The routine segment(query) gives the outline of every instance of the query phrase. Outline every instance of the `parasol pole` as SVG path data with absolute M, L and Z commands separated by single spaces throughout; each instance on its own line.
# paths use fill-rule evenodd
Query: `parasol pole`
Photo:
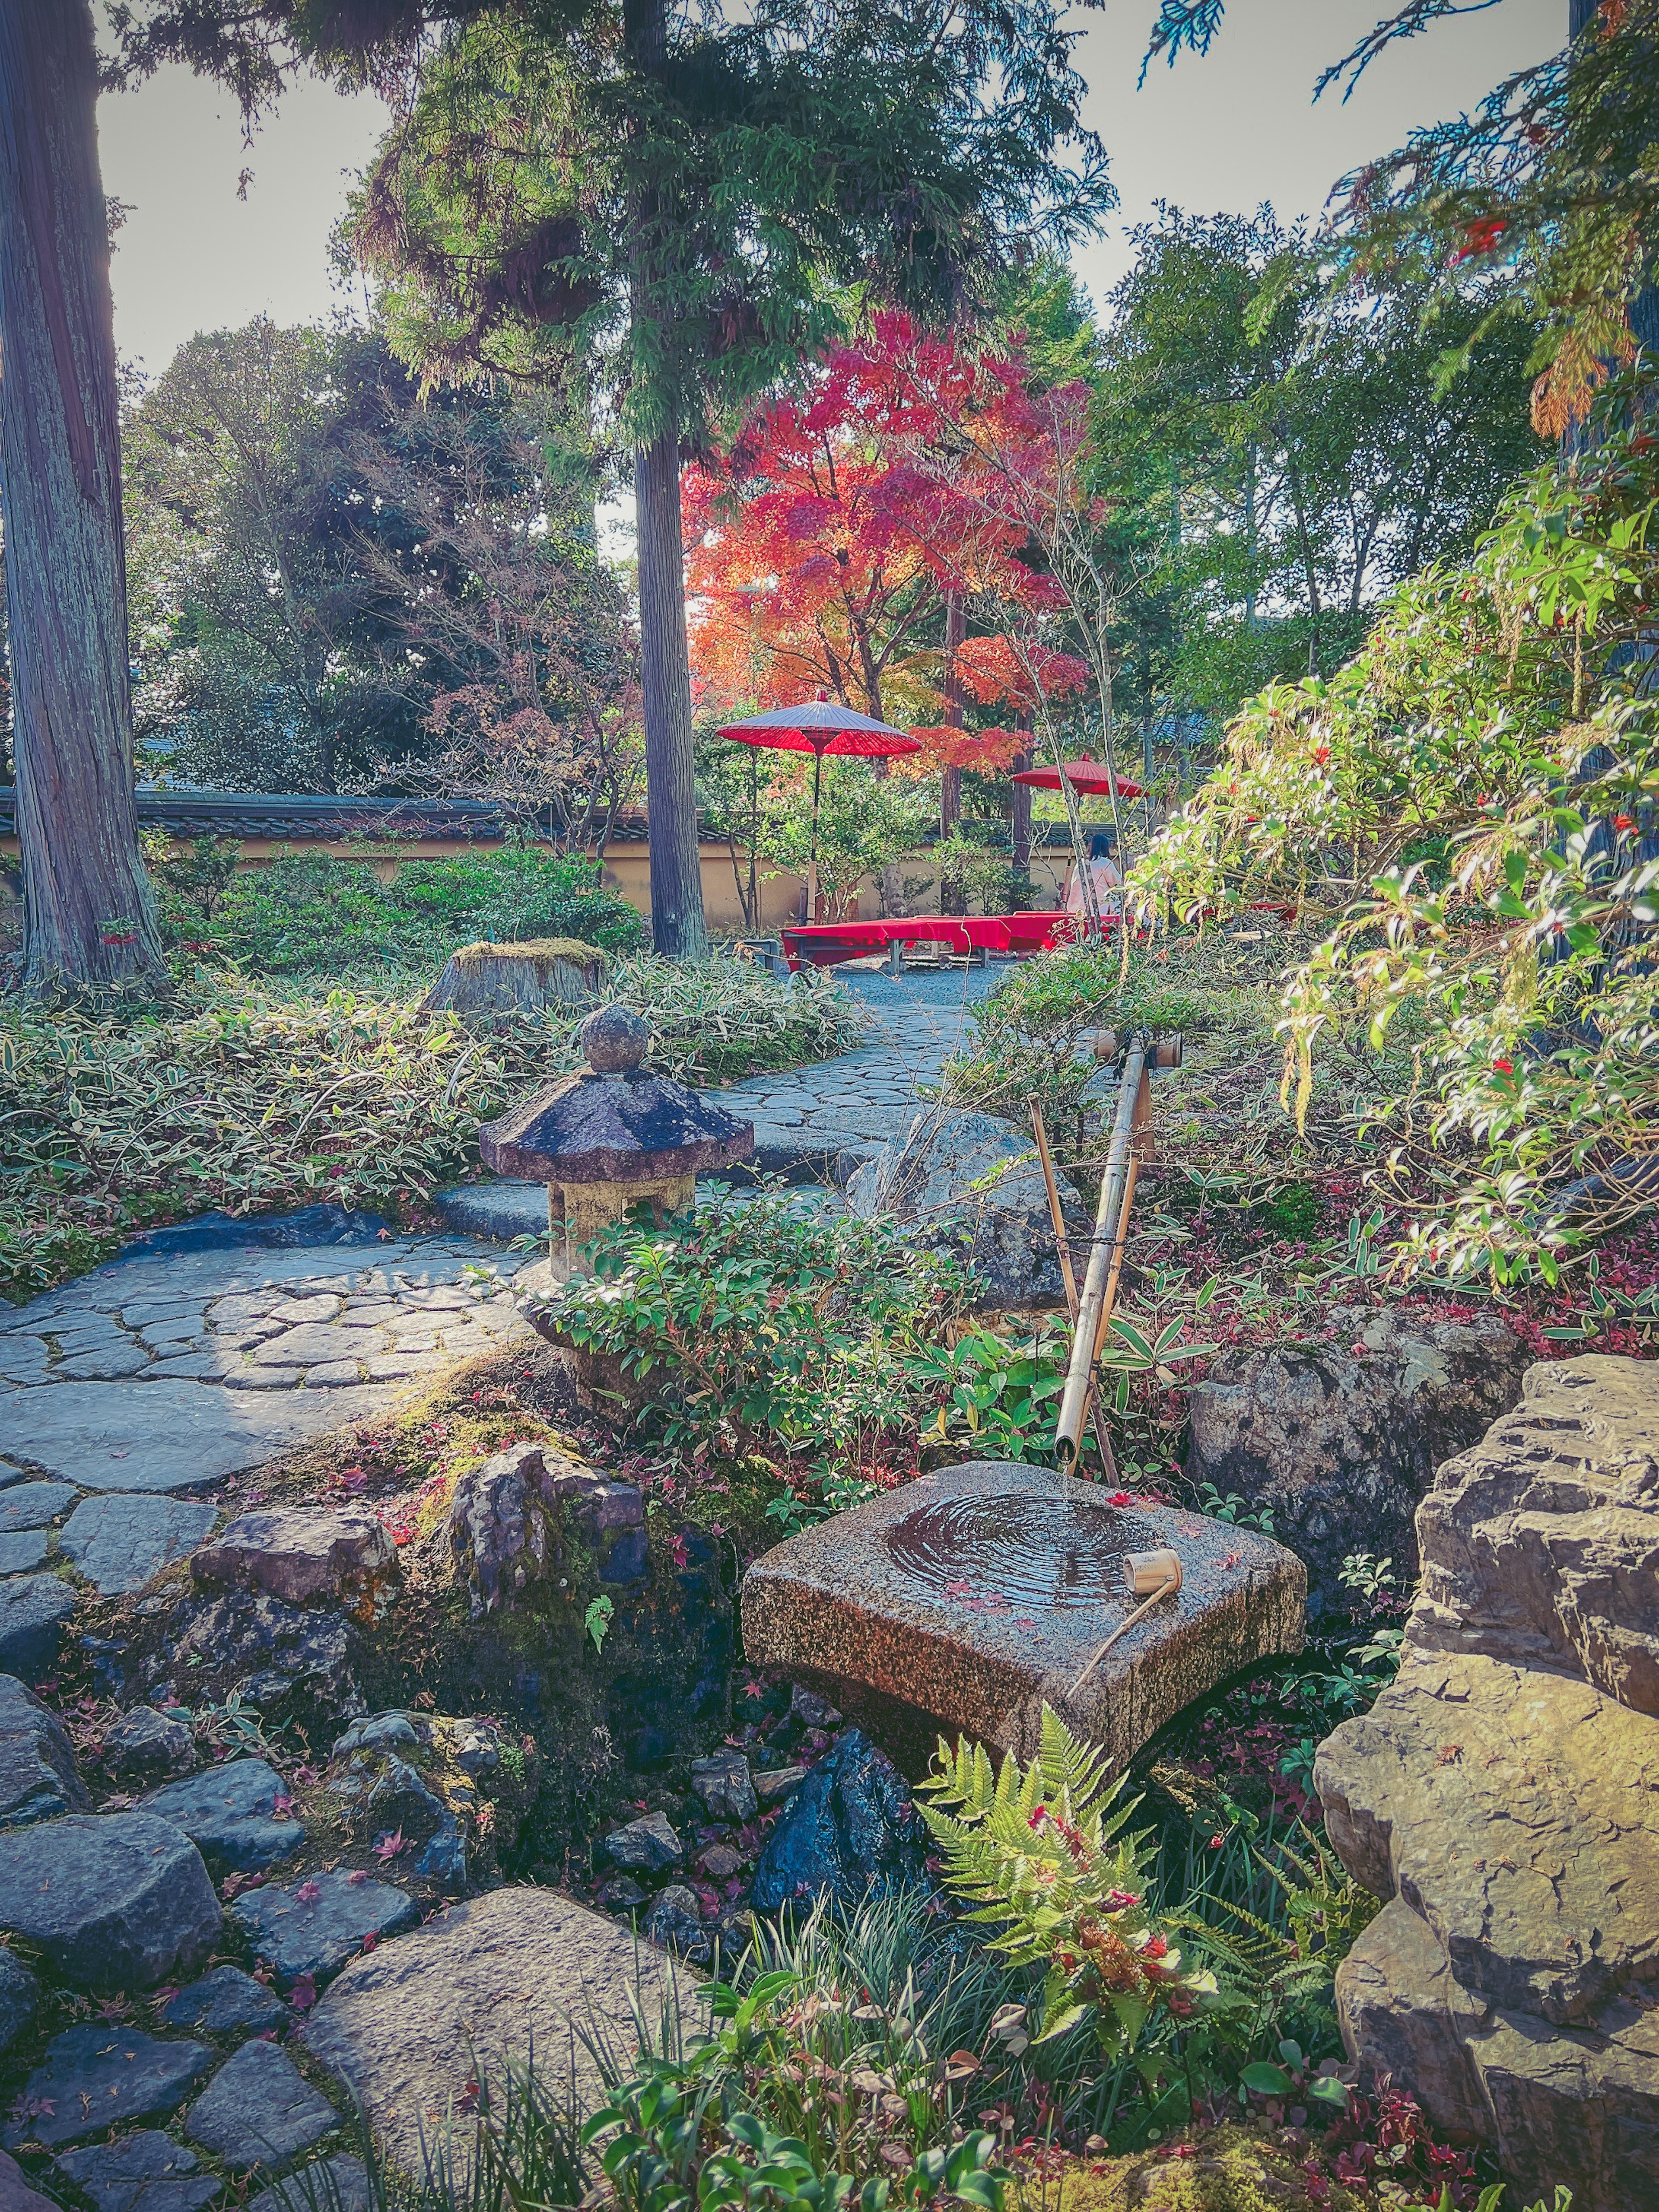
M 812 815 L 809 860 L 808 896 L 808 923 L 817 921 L 818 890 L 817 853 L 822 762 L 827 742 L 813 744 L 814 766 Z

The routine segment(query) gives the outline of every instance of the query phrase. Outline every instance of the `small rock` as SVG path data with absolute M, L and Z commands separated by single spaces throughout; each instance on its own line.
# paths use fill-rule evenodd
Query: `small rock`
M 39 2003 L 39 1986 L 32 1972 L 8 1948 L 0 1946 L 0 2055 L 9 2050 L 33 2024 Z
M 711 1817 L 744 1823 L 754 1818 L 757 1809 L 757 1799 L 746 1757 L 736 1749 L 725 1748 L 707 1758 L 692 1760 L 690 1767 L 690 1786 Z
M 100 1993 L 145 1988 L 201 1963 L 222 1932 L 222 1912 L 199 1853 L 179 1828 L 143 1811 L 99 1815 L 77 1814 L 0 1834 L 0 1923 L 40 1947 L 54 1972 L 74 1987 Z
M 419 1923 L 420 1907 L 405 1892 L 371 1879 L 355 1884 L 343 1869 L 312 1876 L 319 1893 L 313 1900 L 301 1902 L 295 1891 L 270 1885 L 236 1899 L 230 1915 L 258 1954 L 270 1961 L 284 1989 L 302 1974 L 319 1981 L 337 1972 L 363 1945 L 365 1937 L 397 1935 Z
M 263 1760 L 234 1759 L 162 1788 L 143 1801 L 143 1810 L 171 1823 L 190 1838 L 215 1875 L 260 1869 L 293 1853 L 305 1838 L 298 1820 L 273 1818 L 275 1799 L 288 1793 L 282 1778 Z
M 88 1810 L 90 1802 L 76 1770 L 72 1747 L 59 1720 L 15 1676 L 0 1675 L 0 1828 L 21 1827 L 70 1812 Z
M 926 1831 L 900 1776 L 887 1759 L 857 1728 L 850 1729 L 796 1790 L 768 1839 L 752 1884 L 752 1902 L 757 1911 L 772 1912 L 791 1899 L 813 1898 L 828 1891 L 842 1902 L 856 1905 L 874 1884 L 882 1888 L 925 1883 Z
M 5 2153 L 0 2151 L 0 2212 L 57 2212 L 52 2201 L 31 2187 L 21 2167 Z
M 598 1893 L 599 1901 L 608 1911 L 623 1915 L 647 1900 L 647 1893 L 629 1875 L 620 1875 L 607 1881 Z
M 334 1743 L 332 1755 L 336 1759 L 360 1750 L 385 1749 L 398 1746 L 416 1746 L 427 1741 L 408 1713 L 394 1711 L 366 1717 L 355 1722 Z
M 702 1871 L 711 1881 L 723 1882 L 738 1875 L 744 1863 L 742 1854 L 728 1844 L 714 1844 L 700 1854 L 698 1863 Z
M 210 1531 L 218 1515 L 216 1507 L 158 1494 L 107 1493 L 82 1500 L 65 1524 L 59 1539 L 63 1551 L 103 1594 L 137 1589 L 174 1561 L 186 1556 Z
M 449 1539 L 458 1576 L 471 1588 L 474 1619 L 502 1606 L 510 1607 L 549 1571 L 556 1513 L 562 1513 L 599 1553 L 602 1579 L 634 1579 L 638 1539 L 643 1535 L 643 1497 L 637 1486 L 608 1482 L 574 1455 L 547 1443 L 517 1444 L 495 1455 L 459 1478 L 450 1509 Z
M 219 1966 L 178 1993 L 165 2008 L 162 2016 L 165 2025 L 223 2036 L 247 2029 L 257 2033 L 276 2025 L 288 2016 L 288 2009 L 271 1990 L 234 1966 Z
M 252 2198 L 246 2212 L 370 2212 L 372 2197 L 367 2170 L 362 2160 L 343 2154 L 302 2166 Z
M 367 1515 L 292 1511 L 253 1512 L 241 1516 L 191 1557 L 191 1571 L 198 1582 L 260 1589 L 287 1603 L 298 1605 L 353 1592 L 395 1570 L 396 1547 L 380 1522 Z
M 757 1798 L 763 1806 L 780 1803 L 793 1795 L 811 1770 L 804 1765 L 793 1765 L 768 1770 L 756 1770 L 753 1774 L 753 1782 Z
M 43 1528 L 0 1535 L 0 1576 L 31 1572 L 40 1567 L 50 1548 L 50 1531 Z
M 58 1652 L 62 1625 L 75 1608 L 75 1594 L 69 1585 L 52 1574 L 18 1576 L 0 1583 L 0 1670 L 34 1680 L 48 1672 Z
M 106 1731 L 103 1739 L 102 1765 L 112 1779 L 151 1783 L 164 1776 L 186 1773 L 195 1764 L 195 1745 L 191 1731 L 183 1723 L 149 1706 L 140 1706 L 126 1713 Z
M 402 1834 L 416 1850 L 411 1870 L 418 1876 L 457 1889 L 466 1882 L 466 1848 L 454 1814 L 427 1786 L 419 1773 L 404 1761 L 393 1757 L 371 1791 L 367 1808 L 373 1831 Z
M 712 1957 L 712 1940 L 702 1926 L 697 1899 L 690 1889 L 676 1884 L 663 1890 L 655 1899 L 643 1921 L 643 1931 L 653 1942 L 698 1965 L 707 1965 Z
M 808 1729 L 831 1729 L 840 1725 L 842 1716 L 827 1699 L 799 1685 L 793 1686 L 791 1699 L 791 1714 Z
M 158 2130 L 144 2130 L 114 2142 L 64 2153 L 53 2160 L 58 2170 L 102 2212 L 200 2212 L 219 2196 L 224 2185 L 218 2177 L 203 2169 L 195 2154 Z
M 0 1493 L 0 1534 L 39 1528 L 50 1523 L 74 1500 L 77 1493 L 73 1484 L 41 1480 L 16 1484 Z
M 225 2064 L 191 2108 L 185 2124 L 191 2137 L 239 2170 L 263 2163 L 278 2164 L 307 2148 L 339 2124 L 334 2107 L 306 2081 L 289 2057 L 273 2043 L 255 2039 L 244 2044 Z
M 130 2122 L 165 2118 L 213 2066 L 217 2054 L 194 2041 L 163 2041 L 127 2027 L 116 2030 L 100 2022 L 69 2028 L 49 2043 L 43 2063 L 30 2075 L 21 2099 L 31 2116 L 8 2127 L 4 2141 L 13 2146 L 33 2140 L 49 2148 L 75 2142 Z
M 665 1814 L 659 1811 L 629 1823 L 604 1838 L 604 1848 L 616 1866 L 632 1870 L 659 1873 L 679 1863 L 682 1856 L 681 1841 Z

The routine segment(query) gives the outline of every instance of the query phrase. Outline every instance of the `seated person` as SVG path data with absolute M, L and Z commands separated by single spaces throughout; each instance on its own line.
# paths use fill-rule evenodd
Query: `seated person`
M 1123 902 L 1123 878 L 1112 857 L 1113 833 L 1109 830 L 1094 835 L 1090 847 L 1090 871 L 1092 879 L 1097 908 L 1102 916 L 1121 914 Z M 1070 915 L 1081 915 L 1086 913 L 1082 878 L 1073 864 L 1065 896 L 1064 910 Z

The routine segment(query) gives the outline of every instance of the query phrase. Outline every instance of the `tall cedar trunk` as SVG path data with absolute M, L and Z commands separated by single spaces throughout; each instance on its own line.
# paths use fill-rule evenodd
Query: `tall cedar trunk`
M 943 689 L 945 696 L 944 720 L 946 726 L 960 731 L 963 720 L 962 688 L 955 659 L 965 636 L 965 606 L 962 593 L 952 592 L 946 594 L 945 646 L 945 659 Z M 961 822 L 961 772 L 958 766 L 946 765 L 941 771 L 940 827 L 941 836 L 948 839 Z M 967 913 L 965 889 L 947 887 L 940 881 L 940 909 L 943 914 Z
M 665 957 L 696 959 L 705 956 L 708 945 L 701 881 L 696 799 L 677 434 L 666 429 L 635 455 L 638 565 L 652 913 L 654 949 Z
M 106 212 L 97 157 L 94 28 L 88 0 L 0 0 L 0 499 L 3 510 L 19 831 L 25 887 L 25 981 L 28 988 L 114 983 L 164 969 L 151 890 L 139 854 L 134 796 L 118 406 Z
M 708 954 L 696 800 L 677 419 L 671 415 L 653 441 L 635 450 L 635 471 L 650 884 L 654 948 L 664 957 L 700 960 Z M 660 78 L 668 59 L 666 0 L 624 0 L 624 33 L 629 61 L 641 73 Z M 631 312 L 636 325 L 661 319 L 647 238 L 658 231 L 660 211 L 647 190 L 636 210 Z M 649 350 L 658 358 L 671 349 L 660 344 Z

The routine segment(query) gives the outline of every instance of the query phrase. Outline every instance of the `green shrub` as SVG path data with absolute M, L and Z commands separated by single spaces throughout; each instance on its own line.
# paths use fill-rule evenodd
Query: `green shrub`
M 967 1279 L 951 1261 L 912 1254 L 891 1224 L 823 1216 L 812 1202 L 782 1192 L 705 1201 L 672 1234 L 622 1223 L 593 1244 L 592 1277 L 575 1279 L 544 1302 L 543 1312 L 574 1346 L 617 1358 L 626 1375 L 652 1387 L 646 1423 L 672 1446 L 715 1445 L 732 1455 L 763 1449 L 802 1455 L 827 1474 L 878 1466 L 902 1449 L 913 1456 L 915 1430 L 938 1397 L 927 1358 L 964 1301 Z
M 595 885 L 592 863 L 525 846 L 444 860 L 405 860 L 390 884 L 381 884 L 372 866 L 311 853 L 285 853 L 265 868 L 243 871 L 224 886 L 194 852 L 185 860 L 155 863 L 165 923 L 173 942 L 210 939 L 222 952 L 254 972 L 272 975 L 347 974 L 370 965 L 406 969 L 439 966 L 456 945 L 482 939 L 507 942 L 555 936 L 574 937 L 616 954 L 631 953 L 646 943 L 646 924 L 631 904 Z

